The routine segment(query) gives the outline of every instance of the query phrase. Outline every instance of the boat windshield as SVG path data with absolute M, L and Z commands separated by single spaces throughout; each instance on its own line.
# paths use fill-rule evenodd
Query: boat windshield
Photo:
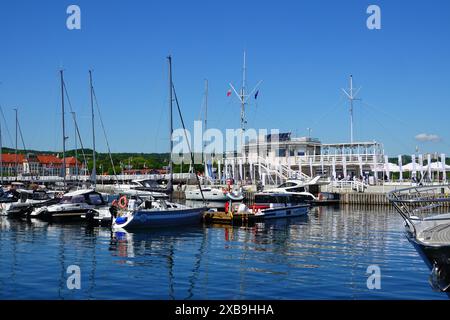
M 277 187 L 279 188 L 281 188 L 294 187 L 298 185 L 292 182 L 287 182 L 285 183 L 284 183 L 279 186 Z
M 61 204 L 82 203 L 86 202 L 84 196 L 82 195 L 77 195 L 75 196 L 63 196 L 61 200 Z
M 90 204 L 95 205 L 102 205 L 104 203 L 101 195 L 96 193 L 92 193 L 88 195 L 89 201 Z
M 144 180 L 146 181 L 141 181 L 141 184 L 145 187 L 149 188 L 154 187 L 158 187 L 158 185 L 155 181 L 151 180 Z
M 255 195 L 255 199 L 254 202 L 257 203 L 261 204 L 280 203 L 290 203 L 291 201 L 290 196 L 283 195 L 277 194 L 279 195 L 273 194 L 262 194 L 258 195 Z

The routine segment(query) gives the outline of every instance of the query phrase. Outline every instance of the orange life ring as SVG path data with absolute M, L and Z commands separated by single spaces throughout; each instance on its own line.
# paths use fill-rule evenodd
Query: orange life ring
M 123 196 L 119 198 L 118 203 L 119 208 L 123 209 L 127 208 L 128 202 L 128 200 L 126 196 Z

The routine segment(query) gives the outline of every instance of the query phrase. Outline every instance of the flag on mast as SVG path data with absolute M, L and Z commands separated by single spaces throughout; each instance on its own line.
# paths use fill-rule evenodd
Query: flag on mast
M 231 89 L 227 91 L 227 97 L 231 96 L 232 92 Z
M 255 100 L 256 100 L 259 94 L 259 90 L 257 90 L 254 96 Z

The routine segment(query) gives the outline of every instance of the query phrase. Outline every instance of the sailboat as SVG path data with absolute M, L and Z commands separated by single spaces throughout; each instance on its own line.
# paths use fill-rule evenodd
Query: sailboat
M 203 213 L 207 209 L 203 207 L 195 208 L 179 204 L 163 199 L 149 199 L 145 200 L 137 196 L 129 197 L 124 195 L 119 199 L 118 206 L 118 210 L 114 217 L 112 225 L 113 229 L 138 229 L 165 226 L 176 226 L 189 224 L 200 223 Z M 172 190 L 173 182 L 173 170 L 172 151 L 173 143 L 172 139 L 173 127 L 172 105 L 173 101 L 174 88 L 172 78 L 172 61 L 171 56 L 168 56 L 169 82 L 169 96 L 170 140 L 169 181 L 167 189 Z
M 231 200 L 236 201 L 242 201 L 244 197 L 241 189 L 221 188 L 213 186 L 203 186 L 185 190 L 185 196 L 186 200 L 196 200 L 219 201 L 227 201 Z M 208 80 L 205 80 L 205 105 L 204 126 L 204 130 L 207 130 L 208 99 Z M 211 160 L 205 161 L 204 166 L 205 177 L 209 176 L 210 178 L 212 175 L 212 164 Z

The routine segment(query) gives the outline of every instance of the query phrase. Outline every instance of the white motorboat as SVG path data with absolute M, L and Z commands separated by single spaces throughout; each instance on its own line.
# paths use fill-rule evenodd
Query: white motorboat
M 132 195 L 143 197 L 150 197 L 158 199 L 167 199 L 168 197 L 167 193 L 165 192 L 165 188 L 159 187 L 155 181 L 142 179 L 143 180 L 134 180 L 127 184 L 117 184 L 114 188 L 114 192 L 118 194 L 125 193 Z
M 41 190 L 17 190 L 18 199 L 14 202 L 7 202 L 0 205 L 2 210 L 2 214 L 11 217 L 18 218 L 22 218 L 24 217 L 33 210 L 43 206 L 46 206 L 58 203 L 60 199 L 56 197 L 56 192 Z
M 186 200 L 196 200 L 217 201 L 227 201 L 231 200 L 236 201 L 242 201 L 244 198 L 243 194 L 241 190 L 237 190 L 235 189 L 229 190 L 225 188 L 221 189 L 216 187 L 205 187 L 207 186 L 201 188 L 201 193 L 199 188 L 191 189 L 185 191 Z M 201 196 L 203 192 L 203 197 Z
M 405 221 L 405 227 L 408 233 L 418 245 L 429 247 L 450 247 L 450 211 L 442 205 L 450 203 L 450 185 L 442 186 L 421 186 L 392 191 L 388 194 L 388 198 L 395 208 Z
M 397 211 L 405 221 L 405 228 L 409 238 L 424 259 L 431 270 L 430 281 L 433 287 L 442 291 L 450 291 L 450 211 L 449 207 L 450 201 L 450 185 L 441 185 L 439 186 L 420 186 L 397 190 L 388 193 L 388 199 Z
M 44 220 L 56 220 L 60 221 L 73 220 L 79 220 L 87 213 L 98 208 L 107 207 L 107 204 L 100 193 L 92 189 L 84 189 L 64 194 L 59 203 L 47 206 L 43 206 L 32 211 L 29 215 L 30 218 L 36 218 Z
M 297 198 L 296 202 L 305 201 L 310 202 L 318 200 L 317 197 L 308 191 L 308 187 L 317 183 L 321 176 L 318 176 L 313 179 L 307 182 L 300 180 L 294 179 L 288 180 L 284 183 L 275 188 L 265 191 L 271 193 L 284 193 L 289 194 Z
M 256 193 L 255 196 L 254 204 L 248 208 L 243 204 L 240 205 L 238 212 L 246 211 L 254 214 L 255 218 L 271 219 L 278 218 L 285 218 L 303 216 L 307 215 L 309 210 L 310 205 L 302 201 L 298 202 L 294 197 L 286 193 L 271 193 L 265 192 L 263 193 Z

